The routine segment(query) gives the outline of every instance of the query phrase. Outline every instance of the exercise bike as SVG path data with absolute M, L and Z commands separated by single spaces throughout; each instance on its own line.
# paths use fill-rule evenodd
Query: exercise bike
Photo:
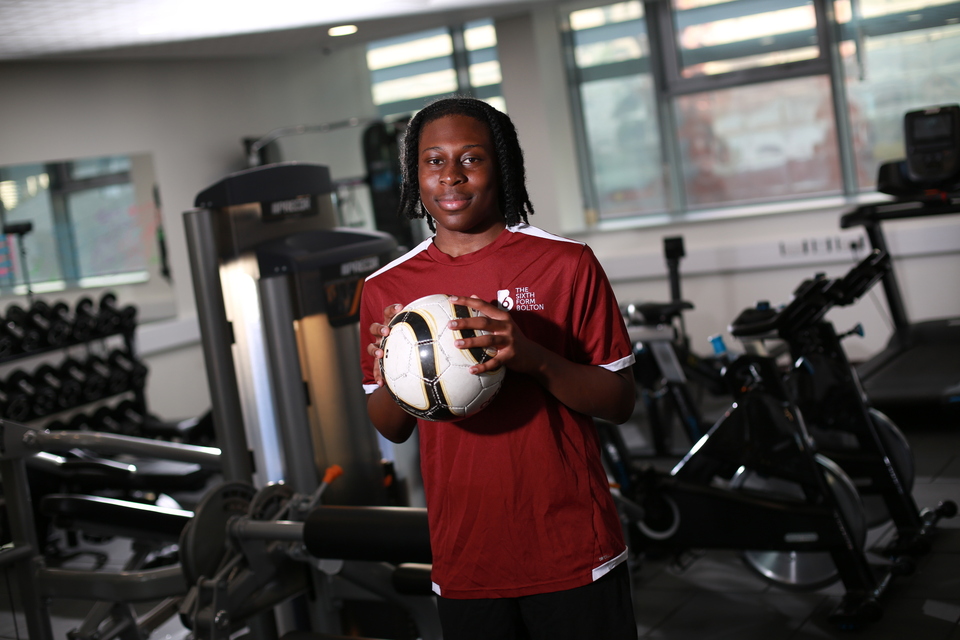
M 673 419 L 678 420 L 689 442 L 688 447 L 698 441 L 708 430 L 711 425 L 705 421 L 699 404 L 691 390 L 690 381 L 716 396 L 728 395 L 722 379 L 722 362 L 713 356 L 701 356 L 692 349 L 684 325 L 684 312 L 695 308 L 692 303 L 682 299 L 679 269 L 680 259 L 685 256 L 683 237 L 664 237 L 663 244 L 671 295 L 670 302 L 638 302 L 625 305 L 622 310 L 635 355 L 634 375 L 650 428 L 655 455 L 663 456 L 671 453 L 670 433 Z
M 804 417 L 820 452 L 839 464 L 855 483 L 863 499 L 868 526 L 875 527 L 892 520 L 896 528 L 896 539 L 885 549 L 888 555 L 920 555 L 929 550 L 932 524 L 929 510 L 919 510 L 911 494 L 915 473 L 913 456 L 907 439 L 888 417 L 870 405 L 855 369 L 849 361 L 842 346 L 842 339 L 852 335 L 863 335 L 860 325 L 840 335 L 824 317 L 832 307 L 853 304 L 890 270 L 889 255 L 876 249 L 842 278 L 828 279 L 821 273 L 797 287 L 791 302 L 776 311 L 765 303 L 744 311 L 730 326 L 731 333 L 743 342 L 749 352 L 763 351 L 767 340 L 775 338 L 786 343 L 792 362 L 786 373 L 785 382 Z M 951 517 L 956 514 L 956 505 L 949 501 L 939 507 L 942 516 Z M 774 559 L 753 558 L 761 566 Z
M 840 465 L 819 450 L 775 357 L 749 352 L 729 362 L 723 376 L 735 400 L 731 408 L 668 474 L 635 466 L 615 426 L 599 422 L 604 458 L 615 485 L 614 495 L 627 522 L 631 545 L 638 550 L 659 549 L 678 553 L 692 549 L 734 549 L 747 551 L 747 565 L 782 587 L 817 589 L 840 579 L 846 592 L 829 619 L 842 627 L 854 628 L 876 620 L 883 614 L 879 601 L 894 576 L 911 572 L 913 565 L 908 556 L 898 556 L 882 568 L 870 565 L 864 552 L 868 523 L 857 487 Z M 872 283 L 875 255 L 854 269 L 846 282 L 866 290 Z M 957 509 L 952 503 L 923 514 L 920 536 L 925 538 L 941 517 L 950 517 Z

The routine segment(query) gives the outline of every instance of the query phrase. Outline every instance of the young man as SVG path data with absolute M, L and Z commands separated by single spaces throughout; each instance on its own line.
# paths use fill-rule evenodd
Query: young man
M 426 217 L 437 234 L 368 278 L 363 293 L 360 325 L 369 331 L 362 358 L 370 419 L 385 438 L 402 443 L 418 428 L 433 555 L 433 581 L 446 640 L 504 640 L 515 638 L 633 640 L 637 637 L 621 526 L 602 465 L 593 417 L 621 423 L 631 415 L 635 398 L 632 349 L 613 292 L 597 260 L 587 245 L 546 233 L 526 223 L 533 209 L 525 189 L 523 156 L 510 118 L 478 100 L 457 98 L 438 101 L 419 112 L 409 123 L 403 146 L 402 213 L 409 217 Z M 455 294 L 456 302 L 481 311 L 483 316 L 453 321 L 452 329 L 483 329 L 488 334 L 459 341 L 458 346 L 496 349 L 496 357 L 472 368 L 477 374 L 504 365 L 508 372 L 498 396 L 484 411 L 454 423 L 422 421 L 402 411 L 382 386 L 377 361 L 390 318 L 407 302 L 434 293 Z

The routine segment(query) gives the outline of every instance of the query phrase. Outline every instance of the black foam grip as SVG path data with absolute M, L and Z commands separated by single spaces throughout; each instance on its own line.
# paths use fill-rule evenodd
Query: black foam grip
M 319 506 L 312 511 L 305 521 L 303 535 L 307 550 L 315 557 L 332 559 L 376 561 L 398 563 L 432 563 L 426 508 L 381 507 Z
M 428 596 L 433 593 L 432 586 L 431 565 L 408 563 L 399 565 L 394 571 L 391 577 L 392 584 L 397 592 L 404 595 L 415 595 Z

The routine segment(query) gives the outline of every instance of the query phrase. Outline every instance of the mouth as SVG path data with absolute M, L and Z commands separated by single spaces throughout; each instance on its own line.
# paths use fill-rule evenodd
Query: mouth
M 465 208 L 470 202 L 473 197 L 463 194 L 449 194 L 435 199 L 438 206 L 442 209 L 448 211 L 455 211 Z

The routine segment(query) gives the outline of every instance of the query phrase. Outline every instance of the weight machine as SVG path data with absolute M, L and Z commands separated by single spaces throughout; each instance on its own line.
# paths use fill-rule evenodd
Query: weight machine
M 228 176 L 198 194 L 194 209 L 184 215 L 217 441 L 223 449 L 223 479 L 266 491 L 280 483 L 295 494 L 311 496 L 320 486 L 318 471 L 338 464 L 343 470 L 343 479 L 323 489 L 325 504 L 371 507 L 405 503 L 405 498 L 387 491 L 399 478 L 387 460 L 391 453 L 368 420 L 360 370 L 359 298 L 364 279 L 396 256 L 397 241 L 387 233 L 336 228 L 329 169 L 320 165 L 281 163 L 251 168 Z M 333 602 L 345 598 L 315 570 L 305 574 L 310 586 L 305 596 L 275 612 L 272 607 L 249 606 L 263 612 L 261 620 L 253 622 L 260 637 L 267 638 L 281 630 L 298 629 L 338 634 L 341 616 Z M 213 537 L 223 518 L 196 519 L 184 530 L 190 541 Z M 201 577 L 212 580 L 216 567 L 202 565 L 188 574 L 200 591 L 193 602 L 204 602 L 205 593 L 219 603 L 222 593 L 205 591 Z M 254 574 L 286 571 L 256 560 Z M 222 632 L 220 625 L 205 623 L 199 607 L 197 621 L 212 634 Z M 247 510 L 254 498 L 248 493 L 236 498 L 238 510 Z M 220 513 L 218 503 L 230 509 L 235 500 L 222 500 L 200 510 Z M 193 558 L 204 563 L 216 553 L 201 553 Z M 258 504 L 253 504 L 255 518 L 264 519 Z
M 133 569 L 114 573 L 53 568 L 46 566 L 35 526 L 35 518 L 26 469 L 26 459 L 40 452 L 64 453 L 77 448 L 97 451 L 102 454 L 127 454 L 148 458 L 157 458 L 198 465 L 216 470 L 220 463 L 220 451 L 215 448 L 170 443 L 156 440 L 88 431 L 51 431 L 32 429 L 15 422 L 0 420 L 0 470 L 12 543 L 0 550 L 0 565 L 13 567 L 29 635 L 34 640 L 52 640 L 48 603 L 51 598 L 66 598 L 98 601 L 88 625 L 103 638 L 139 639 L 138 629 L 150 629 L 172 615 L 180 598 L 187 589 L 179 564 L 153 569 Z M 82 515 L 91 519 L 95 508 L 109 510 L 110 518 L 104 521 L 106 525 L 121 523 L 129 527 L 125 533 L 150 537 L 159 535 L 154 528 L 169 531 L 185 514 L 120 500 L 94 499 L 84 504 Z M 139 619 L 134 614 L 130 603 L 161 600 L 157 608 Z
M 140 640 L 177 612 L 196 638 L 214 640 L 230 637 L 264 612 L 311 588 L 311 574 L 321 575 L 328 593 L 357 598 L 357 588 L 406 608 L 423 640 L 441 640 L 429 576 L 430 548 L 425 509 L 384 507 L 335 507 L 319 505 L 321 496 L 336 474 L 329 471 L 312 495 L 295 494 L 286 484 L 271 484 L 258 491 L 246 482 L 226 482 L 208 491 L 194 513 L 98 497 L 54 495 L 45 498 L 60 521 L 95 533 L 128 536 L 136 540 L 179 540 L 180 563 L 152 569 L 130 565 L 120 572 L 53 568 L 46 566 L 38 541 L 24 460 L 39 452 L 61 452 L 80 447 L 103 454 L 127 454 L 220 468 L 221 456 L 219 449 L 95 432 L 38 430 L 0 419 L 0 471 L 13 541 L 0 551 L 0 566 L 13 568 L 30 639 L 53 640 L 48 601 L 59 598 L 96 600 L 86 620 L 70 637 L 85 640 Z M 144 615 L 137 617 L 132 604 L 156 600 L 160 602 Z M 291 632 L 291 637 L 327 640 L 336 636 L 322 633 Z
M 156 622 L 178 612 L 197 638 L 221 638 L 248 628 L 253 637 L 268 640 L 288 631 L 296 637 L 328 638 L 340 632 L 339 603 L 379 600 L 394 603 L 411 616 L 424 640 L 438 640 L 439 626 L 429 584 L 429 548 L 425 511 L 386 506 L 396 500 L 384 485 L 395 478 L 383 461 L 376 433 L 366 417 L 359 367 L 358 299 L 363 279 L 393 256 L 396 240 L 382 233 L 335 229 L 328 170 L 322 166 L 289 163 L 260 167 L 229 176 L 197 195 L 197 208 L 184 214 L 218 449 L 93 432 L 40 431 L 14 422 L 0 422 L 2 475 L 14 542 L 0 554 L 0 563 L 14 566 L 32 638 L 46 640 L 51 634 L 46 600 L 61 597 L 95 600 L 93 618 L 78 630 L 78 638 L 137 640 Z M 49 512 L 60 524 L 138 538 L 178 535 L 180 563 L 146 571 L 135 567 L 115 574 L 51 569 L 40 555 L 23 460 L 47 449 L 62 451 L 79 447 L 105 453 L 133 453 L 146 457 L 205 462 L 218 468 L 226 483 L 211 490 L 194 512 L 168 513 L 123 501 L 82 496 L 50 495 Z M 134 617 L 129 603 L 161 599 L 164 605 L 146 619 Z M 344 470 L 340 483 L 321 482 L 317 470 L 338 465 Z M 416 541 L 396 551 L 397 527 L 407 527 Z M 403 576 L 413 576 L 417 596 L 402 595 Z M 400 570 L 382 562 L 398 559 L 422 564 Z M 340 519 L 321 513 L 330 505 L 338 505 Z M 342 546 L 323 542 L 333 536 Z M 321 563 L 310 551 L 324 554 Z

